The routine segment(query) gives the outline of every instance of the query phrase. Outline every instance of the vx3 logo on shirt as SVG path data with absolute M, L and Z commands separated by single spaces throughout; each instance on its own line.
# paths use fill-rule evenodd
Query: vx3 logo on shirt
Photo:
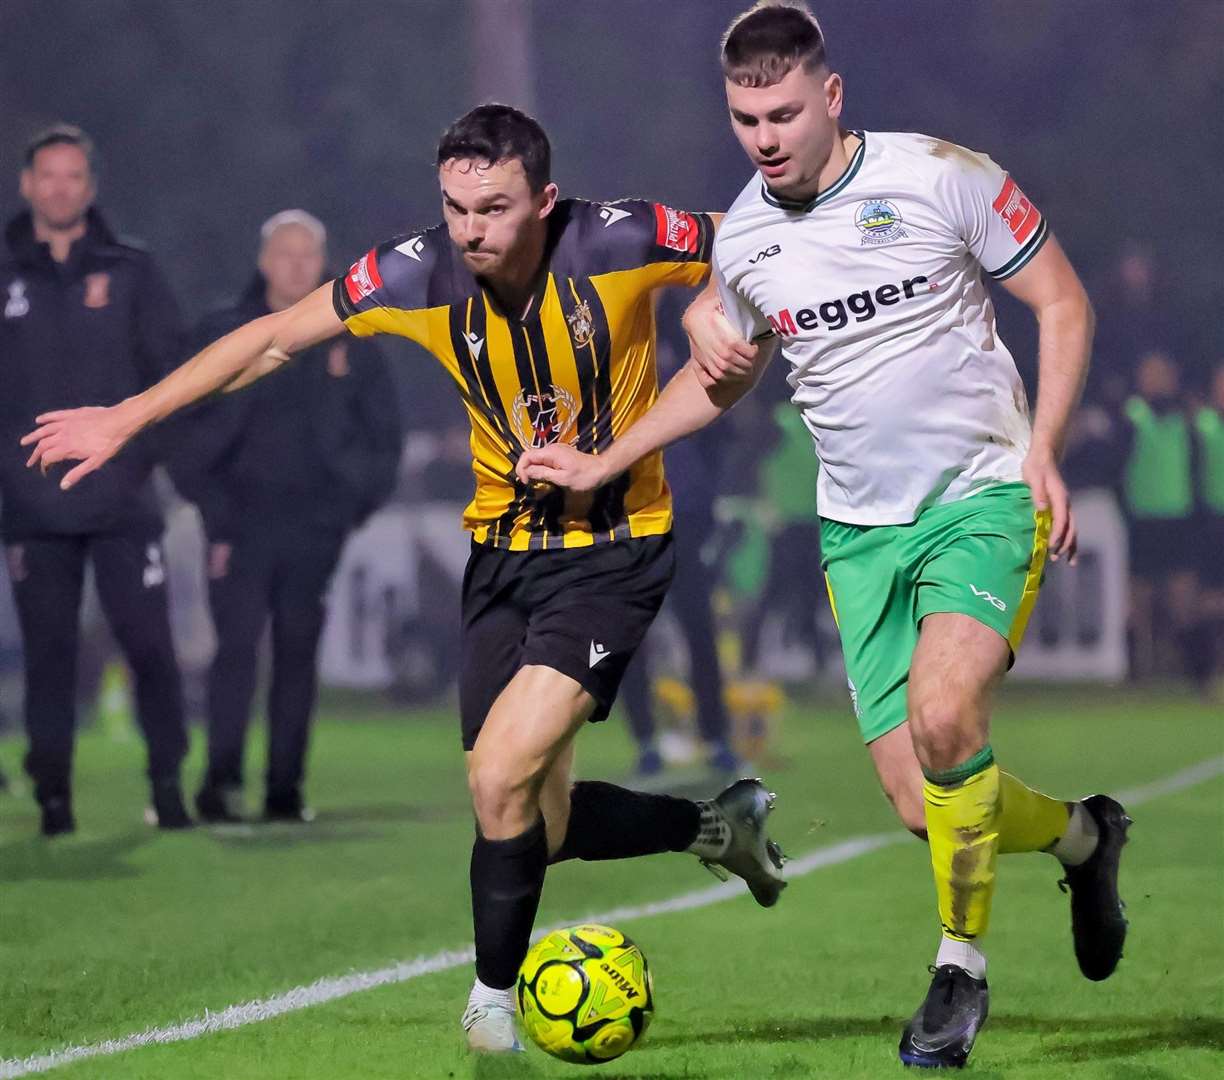
M 753 257 L 749 259 L 750 264 L 756 264 L 766 259 L 781 253 L 780 245 L 775 244 L 766 248 L 759 252 Z
M 993 606 L 999 611 L 1006 612 L 1007 608 L 1006 603 L 985 590 L 981 590 L 970 582 L 970 587 L 976 597 L 981 598 Z

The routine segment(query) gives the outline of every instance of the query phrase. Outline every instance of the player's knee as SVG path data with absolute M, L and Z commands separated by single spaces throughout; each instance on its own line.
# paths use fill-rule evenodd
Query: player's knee
M 469 768 L 468 779 L 473 808 L 482 834 L 492 838 L 503 838 L 523 830 L 517 826 L 531 823 L 538 815 L 538 791 L 532 777 L 507 766 L 507 763 L 494 761 L 474 761 Z
M 915 753 L 922 766 L 927 769 L 940 770 L 952 768 L 981 749 L 979 727 L 972 710 L 952 699 L 933 696 L 910 701 L 908 716 Z

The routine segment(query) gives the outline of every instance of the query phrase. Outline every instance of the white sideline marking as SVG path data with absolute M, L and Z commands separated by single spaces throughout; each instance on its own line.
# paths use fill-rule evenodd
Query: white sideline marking
M 1170 794 L 1178 792 L 1224 774 L 1224 754 L 1198 763 L 1170 776 L 1133 788 L 1114 793 L 1114 797 L 1125 806 L 1136 805 Z
M 293 1011 L 329 1002 L 366 990 L 460 967 L 475 960 L 472 948 L 445 951 L 371 971 L 321 979 L 269 998 L 235 1005 L 177 1024 L 102 1042 L 71 1047 L 25 1058 L 0 1061 L 0 1080 L 12 1080 L 94 1057 L 112 1055 L 146 1046 L 176 1043 L 261 1022 Z M 625 906 L 556 924 L 562 926 L 585 922 L 615 923 L 706 907 L 745 893 L 744 882 L 736 880 L 648 904 Z M 843 863 L 881 848 L 910 840 L 909 833 L 893 832 L 853 838 L 788 862 L 787 877 L 792 880 L 823 868 Z M 1204 761 L 1154 782 L 1116 793 L 1118 800 L 1129 807 L 1190 788 L 1224 773 L 1224 755 Z

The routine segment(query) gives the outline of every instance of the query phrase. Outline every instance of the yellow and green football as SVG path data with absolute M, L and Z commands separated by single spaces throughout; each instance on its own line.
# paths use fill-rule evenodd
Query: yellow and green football
M 571 1063 L 596 1064 L 616 1059 L 633 1046 L 645 1032 L 653 1013 L 653 984 L 645 956 L 633 942 L 616 929 L 593 923 L 551 932 L 531 948 L 522 965 L 516 986 L 517 1007 L 526 1033 L 543 1051 Z

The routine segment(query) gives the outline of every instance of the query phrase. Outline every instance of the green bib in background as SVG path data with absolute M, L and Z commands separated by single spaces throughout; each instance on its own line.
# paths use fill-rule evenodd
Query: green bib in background
M 1194 416 L 1194 427 L 1199 442 L 1200 458 L 1200 493 L 1204 506 L 1214 513 L 1224 515 L 1224 415 L 1211 407 L 1203 407 Z
M 1135 439 L 1124 477 L 1126 501 L 1131 511 L 1140 518 L 1182 519 L 1191 516 L 1194 503 L 1191 474 L 1191 450 L 1189 425 L 1184 414 L 1178 410 L 1162 416 L 1155 413 L 1144 399 L 1133 397 L 1126 402 L 1126 413 L 1135 428 Z

